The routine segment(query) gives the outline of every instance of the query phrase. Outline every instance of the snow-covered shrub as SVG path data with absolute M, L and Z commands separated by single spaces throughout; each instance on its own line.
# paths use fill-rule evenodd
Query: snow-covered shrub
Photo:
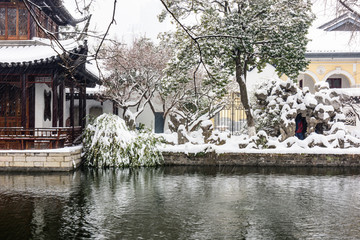
M 162 164 L 163 162 L 162 154 L 158 151 L 157 146 L 159 140 L 151 132 L 143 132 L 141 133 L 129 130 L 124 120 L 115 115 L 109 114 L 102 114 L 101 116 L 97 117 L 93 123 L 88 125 L 84 133 L 83 145 L 85 161 L 86 165 L 94 167 L 129 167 L 154 166 Z

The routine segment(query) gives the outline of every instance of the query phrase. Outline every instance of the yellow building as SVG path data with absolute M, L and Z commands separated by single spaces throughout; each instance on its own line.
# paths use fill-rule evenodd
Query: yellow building
M 306 71 L 300 75 L 298 81 L 300 87 L 308 87 L 313 94 L 314 91 L 314 84 L 318 82 L 325 81 L 329 83 L 330 88 L 356 88 L 360 87 L 360 46 L 356 34 L 360 29 L 360 22 L 357 17 L 350 13 L 345 13 L 318 27 L 314 26 L 310 31 L 309 35 L 312 40 L 308 45 L 306 56 L 310 63 Z
M 360 53 L 308 53 L 307 58 L 311 61 L 306 72 L 300 75 L 299 84 L 300 87 L 309 87 L 310 91 L 314 94 L 314 84 L 318 82 L 325 81 L 329 83 L 330 88 L 354 88 L 360 86 Z

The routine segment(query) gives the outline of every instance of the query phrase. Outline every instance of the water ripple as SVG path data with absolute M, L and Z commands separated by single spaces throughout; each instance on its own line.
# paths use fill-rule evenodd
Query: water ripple
M 0 239 L 160 239 L 360 239 L 360 173 L 354 170 L 334 169 L 308 169 L 232 168 L 167 167 L 154 169 L 80 171 L 68 176 L 19 174 L 0 175 L 0 203 Z

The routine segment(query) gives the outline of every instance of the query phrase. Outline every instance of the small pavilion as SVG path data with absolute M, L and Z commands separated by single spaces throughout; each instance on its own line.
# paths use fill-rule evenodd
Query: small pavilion
M 30 6 L 28 2 L 12 0 L 0 0 L 0 149 L 29 149 L 58 148 L 72 145 L 85 126 L 86 94 L 86 87 L 94 87 L 98 80 L 96 72 L 92 71 L 87 59 L 88 49 L 86 41 L 77 41 L 73 39 L 63 40 L 58 40 L 60 27 L 69 25 L 74 26 L 87 18 L 74 19 L 64 7 L 60 0 L 32 0 Z M 70 109 L 66 109 L 66 92 L 69 92 Z M 78 101 L 78 114 L 74 112 L 74 102 Z M 79 126 L 75 126 L 75 116 L 78 116 Z M 78 96 L 76 101 L 74 95 Z

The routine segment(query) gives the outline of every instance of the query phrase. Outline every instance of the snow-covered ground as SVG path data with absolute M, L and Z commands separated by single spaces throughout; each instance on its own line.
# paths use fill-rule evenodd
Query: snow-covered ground
M 308 147 L 311 142 L 315 140 L 326 142 L 329 140 L 324 135 L 314 134 L 301 141 L 295 137 L 292 137 L 283 142 L 280 142 L 275 139 L 272 139 L 268 142 L 276 147 L 273 149 L 253 149 L 251 144 L 244 148 L 240 148 L 239 144 L 248 142 L 249 140 L 246 135 L 238 136 L 232 136 L 226 140 L 225 145 L 219 145 L 202 143 L 199 139 L 198 143 L 192 142 L 187 142 L 189 143 L 179 145 L 163 144 L 159 150 L 165 152 L 181 152 L 185 153 L 214 152 L 219 154 L 224 153 L 253 153 L 286 154 L 360 154 L 360 148 L 338 148 L 330 146 L 324 147 Z M 176 143 L 177 142 L 177 138 L 176 134 L 162 134 L 160 135 L 168 141 Z M 287 147 L 287 143 L 292 143 L 292 147 Z

